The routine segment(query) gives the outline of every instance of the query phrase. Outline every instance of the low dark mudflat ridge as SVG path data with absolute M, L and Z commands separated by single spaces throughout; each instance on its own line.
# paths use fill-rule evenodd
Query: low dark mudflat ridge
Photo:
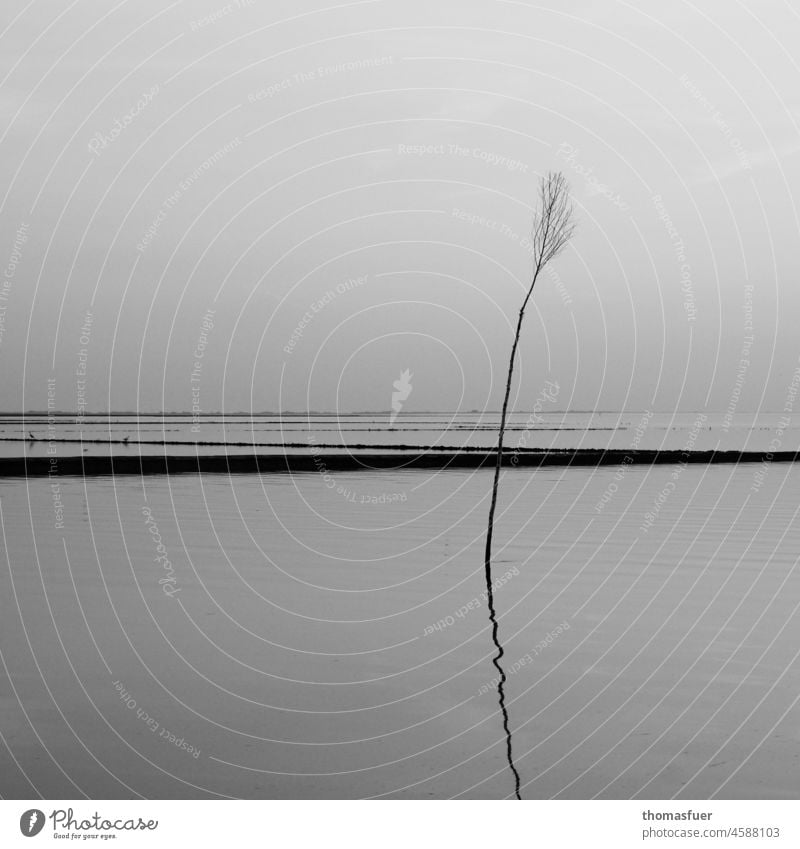
M 75 456 L 69 457 L 0 458 L 0 477 L 67 475 L 234 473 L 327 472 L 334 471 L 433 469 L 475 469 L 490 465 L 496 456 L 494 451 L 460 450 L 451 452 L 433 451 L 398 453 L 363 451 L 356 453 L 293 453 L 210 455 Z M 728 463 L 795 462 L 800 458 L 800 452 L 786 451 L 775 452 L 726 450 L 721 451 L 567 449 L 563 450 L 506 450 L 502 462 L 509 467 L 641 465 L 680 463 L 719 464 Z

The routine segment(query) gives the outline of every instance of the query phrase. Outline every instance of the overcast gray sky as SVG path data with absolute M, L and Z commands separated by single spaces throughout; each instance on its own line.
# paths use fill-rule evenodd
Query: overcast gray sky
M 800 14 L 789 2 L 524 2 L 496 0 L 418 0 L 195 2 L 23 1 L 0 8 L 0 264 L 0 394 L 3 410 L 44 408 L 50 384 L 59 409 L 73 409 L 83 396 L 89 409 L 202 410 L 387 409 L 400 371 L 411 370 L 413 390 L 404 410 L 498 408 L 516 312 L 531 268 L 525 245 L 539 174 L 561 168 L 570 181 L 580 226 L 572 243 L 537 287 L 523 338 L 516 406 L 531 407 L 546 378 L 559 381 L 561 409 L 694 409 L 782 410 L 800 354 L 797 196 L 800 183 Z

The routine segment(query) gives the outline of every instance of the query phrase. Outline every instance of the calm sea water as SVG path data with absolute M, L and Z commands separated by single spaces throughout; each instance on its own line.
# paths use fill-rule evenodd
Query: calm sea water
M 435 448 L 494 447 L 499 417 L 497 413 L 408 413 L 390 424 L 389 415 L 362 415 L 204 416 L 197 419 L 185 416 L 91 416 L 81 420 L 64 416 L 9 417 L 0 419 L 0 452 L 3 456 L 44 455 L 52 439 L 60 456 L 84 453 L 215 453 L 268 452 L 285 447 L 301 451 L 312 445 L 347 448 L 395 446 L 416 449 Z M 782 413 L 738 414 L 728 420 L 720 414 L 634 412 L 568 413 L 515 413 L 510 417 L 506 445 L 533 448 L 683 448 L 768 450 L 778 433 L 783 449 L 800 449 L 800 425 L 788 423 Z
M 336 474 L 333 489 L 318 475 L 212 475 L 70 478 L 0 481 L 0 636 L 3 664 L 0 674 L 0 796 L 21 798 L 237 796 L 259 798 L 506 798 L 513 792 L 497 696 L 482 561 L 491 473 L 472 471 Z M 508 679 L 506 693 L 515 762 L 526 798 L 798 798 L 800 669 L 800 466 L 734 465 L 507 470 L 503 477 L 496 528 L 495 599 Z

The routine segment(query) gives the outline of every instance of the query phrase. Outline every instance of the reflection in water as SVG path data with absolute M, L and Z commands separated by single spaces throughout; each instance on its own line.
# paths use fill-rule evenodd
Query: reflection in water
M 505 702 L 505 692 L 504 687 L 506 680 L 506 676 L 500 662 L 504 654 L 504 650 L 499 640 L 498 631 L 499 631 L 495 608 L 491 576 L 491 566 L 487 559 L 485 566 L 485 573 L 487 585 L 487 599 L 490 621 L 492 628 L 492 638 L 498 653 L 493 657 L 492 661 L 499 674 L 499 680 L 497 688 L 499 704 L 503 719 L 503 723 L 506 739 L 506 754 L 509 767 L 514 776 L 515 786 L 515 798 L 521 801 L 520 788 L 520 777 L 513 760 L 512 743 L 512 737 L 509 725 L 509 717 Z

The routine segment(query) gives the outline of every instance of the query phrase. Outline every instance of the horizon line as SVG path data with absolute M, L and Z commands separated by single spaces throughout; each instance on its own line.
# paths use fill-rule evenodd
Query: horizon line
M 171 417 L 198 418 L 229 417 L 302 416 L 306 415 L 341 417 L 392 415 L 393 411 L 389 409 L 369 410 L 357 410 L 346 412 L 339 412 L 331 410 L 289 410 L 265 410 L 253 412 L 243 411 L 226 412 L 220 411 L 197 413 L 189 411 L 166 411 L 144 412 L 133 410 L 98 411 L 78 413 L 67 410 L 54 410 L 0 411 L 0 417 L 48 416 L 81 419 L 104 417 L 133 416 L 148 417 Z M 573 409 L 544 411 L 535 411 L 540 414 L 549 415 L 576 413 L 636 413 L 691 414 L 695 413 L 716 414 L 726 414 L 727 410 L 711 410 L 705 409 L 677 410 L 673 409 L 651 410 L 644 408 L 624 408 L 622 409 Z M 501 414 L 501 409 L 488 409 L 480 410 L 475 408 L 466 410 L 424 410 L 395 414 L 398 419 L 418 415 L 436 415 Z M 734 415 L 755 414 L 779 414 L 785 410 L 740 410 Z M 509 416 L 534 412 L 534 410 L 521 409 L 508 412 Z

